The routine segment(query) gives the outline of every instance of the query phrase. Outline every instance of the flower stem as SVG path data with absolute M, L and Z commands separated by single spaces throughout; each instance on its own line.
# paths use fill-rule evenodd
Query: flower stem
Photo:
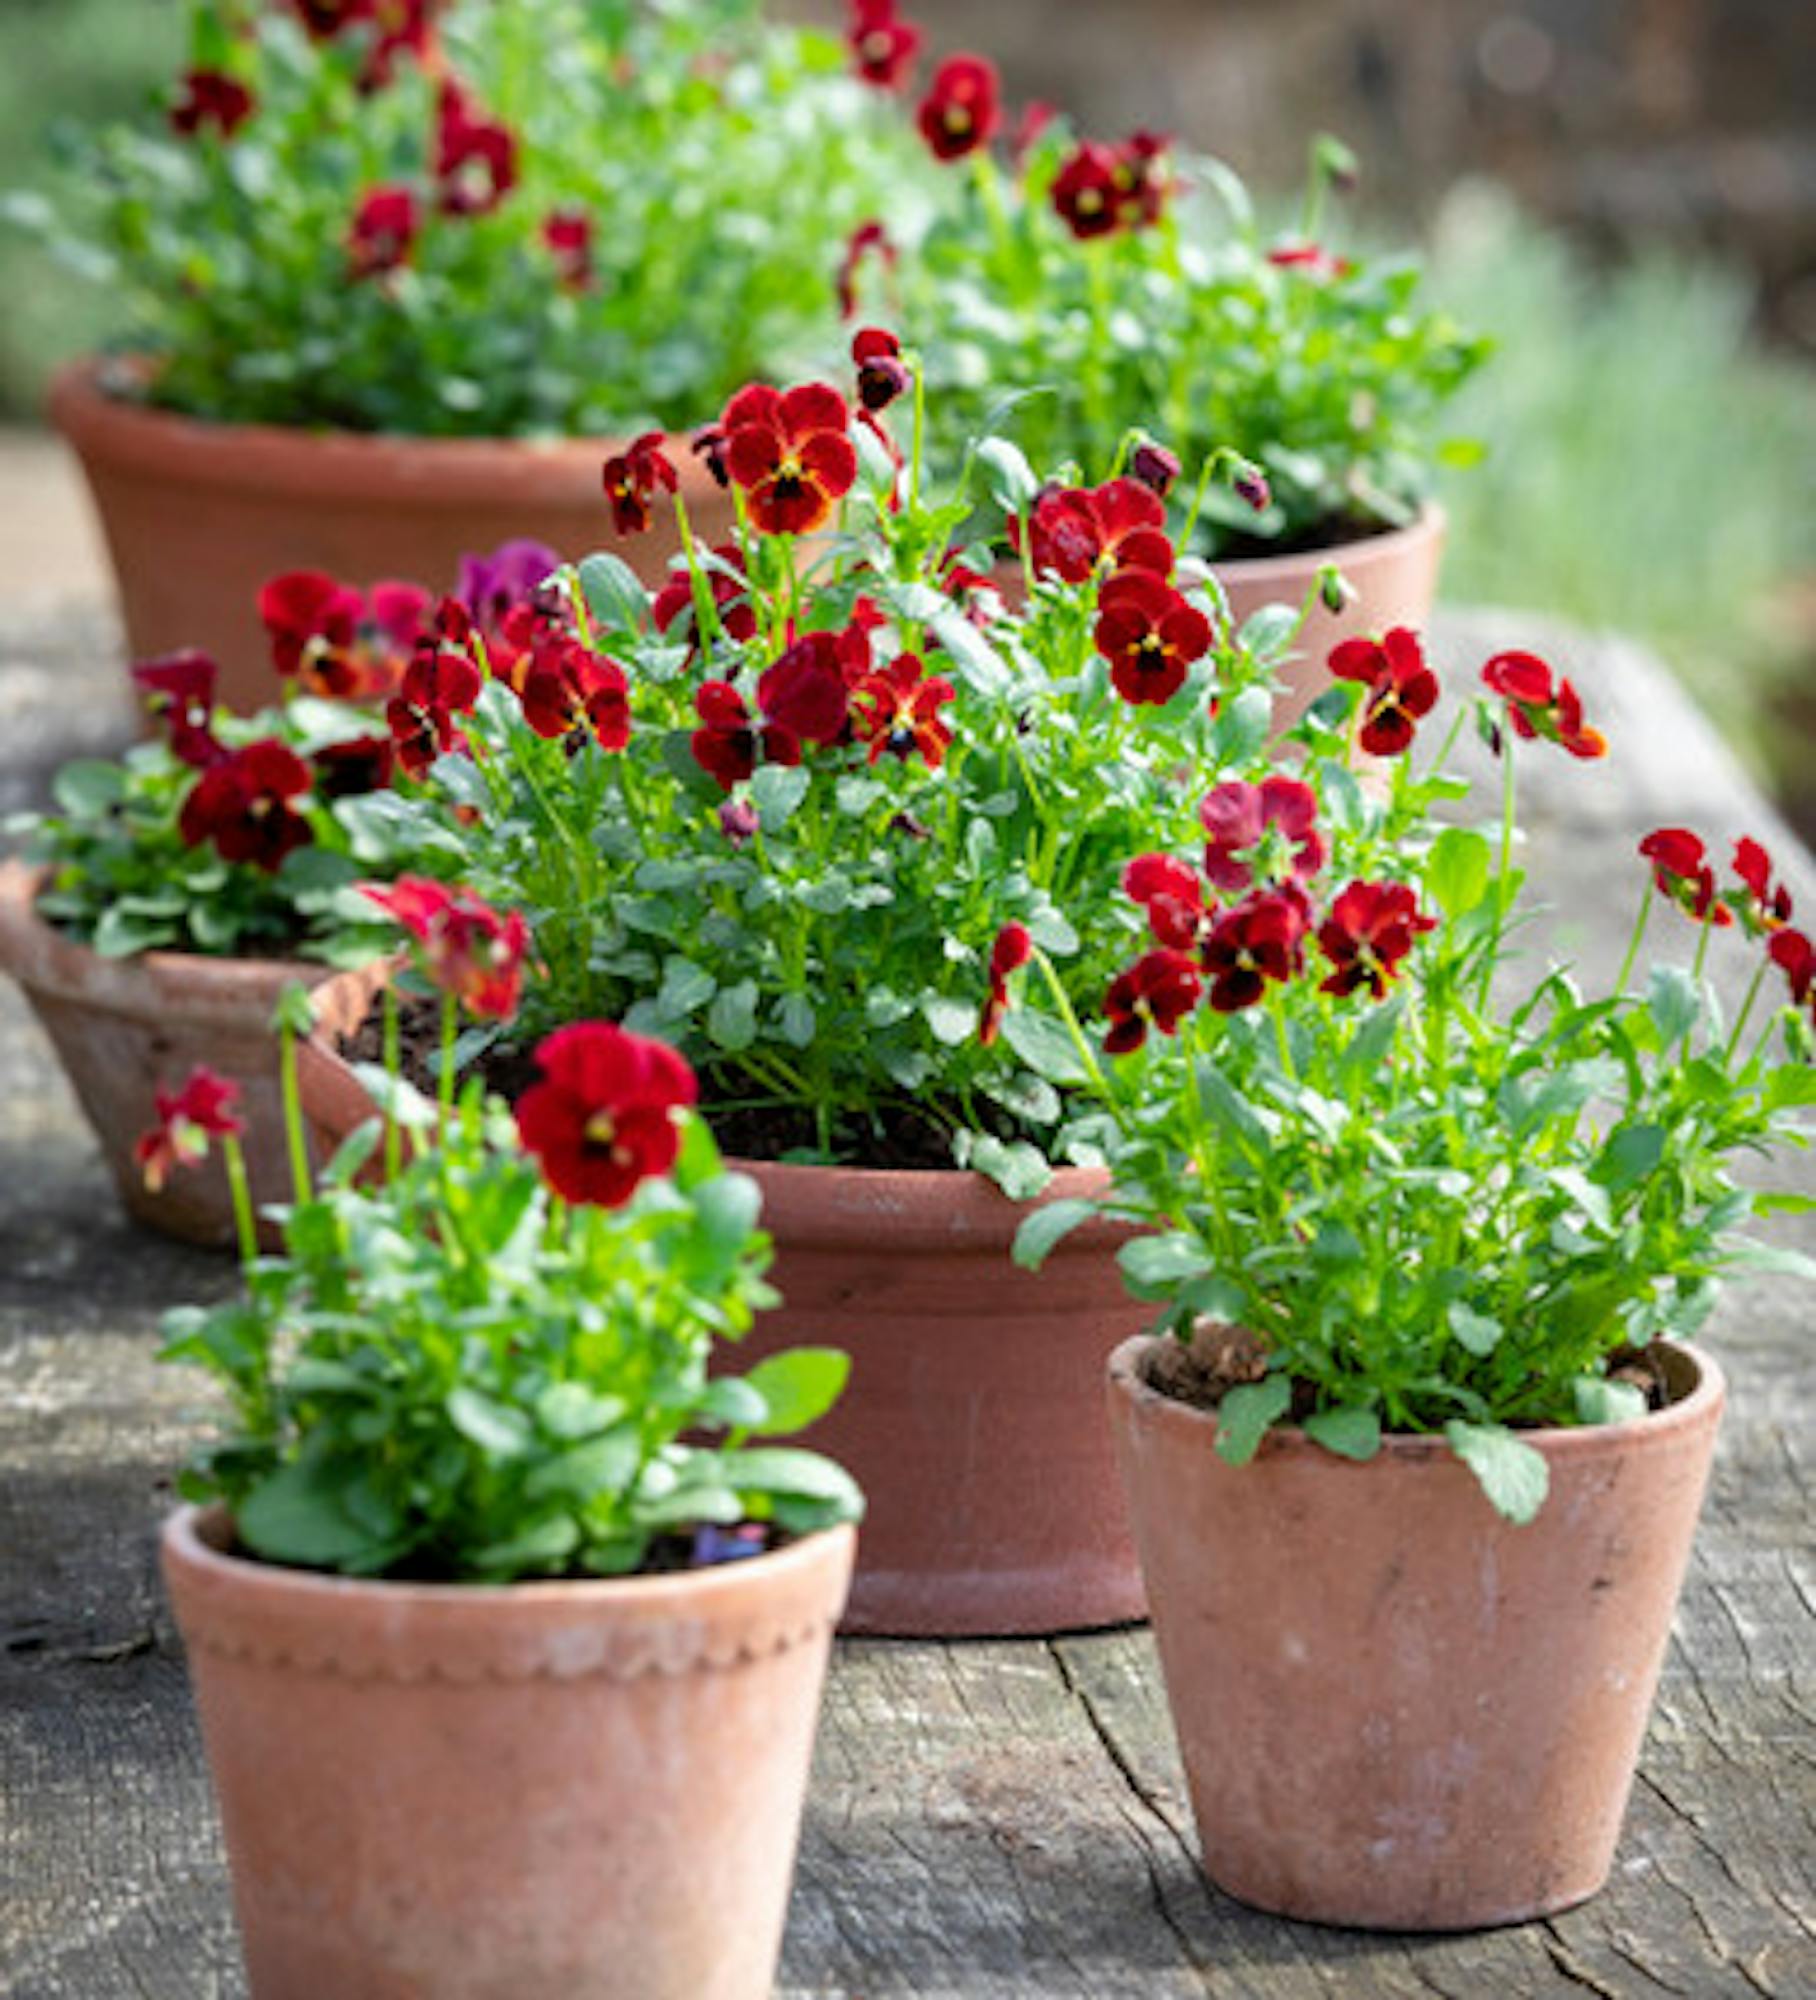
M 1750 983 L 1724 1055 L 1724 1067 L 1731 1069 L 1744 1031 L 1751 1015 L 1770 963 L 1769 959 L 1762 956 Z
M 1624 994 L 1633 971 L 1649 922 L 1653 892 L 1652 884 L 1649 880 L 1643 885 L 1636 919 L 1615 985 L 1615 994 Z
M 286 1019 L 280 1026 L 280 1074 L 289 1160 L 296 1201 L 300 1205 L 312 1200 L 313 1188 L 306 1132 L 304 1126 L 297 1071 L 295 1031 Z
M 255 1216 L 243 1151 L 237 1137 L 230 1133 L 222 1139 L 224 1164 L 231 1197 L 239 1250 L 243 1266 L 250 1270 L 259 1255 Z
M 387 1073 L 395 1086 L 401 1075 L 400 1012 L 395 987 L 388 980 L 382 991 L 383 1061 Z M 401 1170 L 402 1129 L 395 1116 L 392 1099 L 385 1113 L 383 1146 L 384 1168 L 387 1182 L 394 1180 Z

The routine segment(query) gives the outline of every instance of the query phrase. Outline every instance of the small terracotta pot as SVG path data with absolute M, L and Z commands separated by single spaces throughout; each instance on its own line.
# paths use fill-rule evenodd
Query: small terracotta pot
M 247 1130 L 242 1140 L 255 1204 L 292 1199 L 280 1090 L 278 1044 L 269 1024 L 279 996 L 289 983 L 325 986 L 329 968 L 301 962 L 229 959 L 165 952 L 110 960 L 67 938 L 35 913 L 41 872 L 14 862 L 0 864 L 0 969 L 17 981 L 53 1044 L 129 1212 L 162 1233 L 209 1246 L 236 1240 L 230 1192 L 218 1152 L 199 1168 L 175 1173 L 155 1195 L 147 1189 L 133 1156 L 136 1140 L 156 1122 L 155 1092 L 178 1089 L 199 1062 L 239 1084 Z M 357 1023 L 369 1006 L 377 976 L 343 973 L 319 1004 L 318 1018 L 343 1006 Z
M 1159 1393 L 1146 1376 L 1157 1341 L 1134 1338 L 1110 1359 L 1109 1406 L 1207 1874 L 1230 1895 L 1270 1912 L 1310 1921 L 1394 1930 L 1458 1930 L 1524 1921 L 1582 1902 L 1608 1875 L 1709 1471 L 1725 1387 L 1714 1361 L 1690 1347 L 1664 1350 L 1673 1403 L 1627 1425 L 1523 1433 L 1549 1462 L 1550 1494 L 1534 1523 L 1518 1528 L 1499 1518 L 1441 1438 L 1393 1436 L 1367 1465 L 1338 1459 L 1293 1430 L 1268 1433 L 1253 1463 L 1232 1468 L 1213 1452 L 1216 1417 Z
M 1010 1246 L 1026 1211 L 975 1173 L 826 1168 L 732 1161 L 758 1181 L 777 1255 L 770 1275 L 785 1301 L 742 1345 L 739 1367 L 793 1344 L 832 1345 L 852 1356 L 851 1380 L 838 1405 L 802 1438 L 850 1469 L 868 1498 L 862 1551 L 845 1631 L 923 1637 L 1045 1633 L 1123 1623 L 1144 1615 L 1143 1592 L 1101 1408 L 1101 1372 L 1109 1350 L 1148 1316 L 1126 1293 L 1114 1255 L 1124 1231 L 1092 1221 L 1065 1238 L 1038 1274 L 1013 1265 Z M 299 1051 L 304 1107 L 321 1145 L 332 1148 L 375 1113 L 370 1099 L 334 1046 L 347 1004 L 328 996 L 334 1023 Z M 1104 1176 L 1073 1168 L 1055 1176 L 1047 1201 L 1099 1192 Z
M 275 691 L 269 644 L 256 612 L 259 586 L 274 574 L 312 567 L 360 587 L 388 577 L 451 590 L 462 554 L 486 554 L 510 538 L 538 539 L 572 560 L 604 548 L 622 554 L 647 582 L 660 582 L 678 545 L 671 516 L 661 508 L 649 533 L 626 541 L 614 535 L 600 474 L 613 442 L 417 438 L 199 422 L 108 392 L 103 366 L 87 360 L 65 367 L 50 391 L 50 415 L 81 460 L 112 556 L 132 657 L 144 658 L 191 646 L 210 652 L 221 666 L 221 698 L 242 711 L 268 705 Z M 683 441 L 673 452 L 695 535 L 714 543 L 731 532 L 732 504 Z
M 481 1587 L 346 1580 L 235 1557 L 226 1515 L 183 1509 L 163 1532 L 163 1569 L 182 1631 L 221 1813 L 253 2000 L 762 2000 L 772 1991 L 829 1642 L 849 1580 L 855 1536 L 846 1526 L 769 1554 L 703 1571 L 623 1579 Z

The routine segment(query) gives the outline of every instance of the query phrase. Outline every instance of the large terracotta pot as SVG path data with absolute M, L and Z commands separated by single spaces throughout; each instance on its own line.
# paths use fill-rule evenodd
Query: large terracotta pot
M 268 704 L 274 690 L 268 644 L 256 611 L 259 586 L 273 574 L 311 567 L 361 587 L 389 577 L 452 589 L 461 555 L 487 553 L 510 538 L 538 539 L 572 559 L 606 547 L 624 555 L 647 581 L 660 581 L 678 545 L 671 516 L 660 508 L 650 532 L 626 542 L 615 537 L 600 478 L 612 442 L 433 439 L 208 423 L 155 409 L 103 386 L 116 380 L 93 361 L 73 363 L 56 378 L 49 401 L 52 418 L 81 460 L 112 556 L 131 653 L 138 658 L 199 646 L 221 664 L 221 699 L 245 711 Z M 731 502 L 684 444 L 672 452 L 696 535 L 717 542 L 731 532 Z
M 1141 1618 L 1145 1601 L 1101 1407 L 1101 1372 L 1108 1352 L 1148 1316 L 1126 1293 L 1113 1252 L 1123 1232 L 1093 1221 L 1064 1239 L 1038 1274 L 1013 1265 L 1010 1246 L 1026 1211 L 977 1174 L 807 1167 L 733 1161 L 761 1185 L 783 1306 L 760 1320 L 740 1359 L 798 1344 L 833 1345 L 852 1356 L 851 1381 L 839 1404 L 803 1438 L 849 1468 L 867 1494 L 865 1534 L 845 1630 L 896 1636 L 1010 1635 L 1099 1627 Z M 334 1046 L 347 1005 L 324 988 L 331 1025 L 301 1050 L 304 1107 L 321 1145 L 334 1146 L 375 1113 L 371 1101 Z M 1099 1191 L 1101 1174 L 1063 1170 L 1044 1200 Z
M 1441 1438 L 1392 1437 L 1367 1465 L 1338 1459 L 1293 1430 L 1269 1433 L 1253 1463 L 1232 1468 L 1213 1451 L 1216 1417 L 1155 1390 L 1146 1373 L 1157 1342 L 1139 1337 L 1118 1348 L 1108 1370 L 1111 1415 L 1207 1874 L 1233 1897 L 1290 1918 L 1392 1930 L 1457 1930 L 1522 1921 L 1575 1905 L 1603 1885 L 1612 1859 L 1707 1479 L 1725 1387 L 1718 1367 L 1696 1349 L 1665 1349 L 1671 1405 L 1625 1425 L 1524 1433 L 1549 1461 L 1550 1495 L 1534 1522 L 1518 1528 L 1499 1518 Z
M 227 1516 L 184 1509 L 165 1528 L 162 1561 L 188 1657 L 225 1833 L 252 2000 L 761 2000 L 772 1991 L 829 1642 L 849 1580 L 855 1536 L 846 1526 L 768 1554 L 702 1571 L 632 1578 L 477 1587 L 347 1580 L 234 1556 Z
M 18 862 L 0 863 L 0 970 L 18 982 L 53 1044 L 129 1212 L 166 1235 L 213 1246 L 236 1240 L 231 1197 L 218 1153 L 198 1169 L 173 1174 L 159 1193 L 149 1192 L 133 1156 L 136 1142 L 155 1122 L 157 1089 L 176 1090 L 199 1063 L 239 1083 L 247 1128 L 243 1143 L 255 1203 L 286 1201 L 292 1196 L 279 1084 L 278 1044 L 269 1024 L 281 991 L 294 981 L 318 988 L 329 976 L 323 965 L 153 952 L 127 959 L 108 959 L 71 940 L 37 915 L 34 905 L 42 875 Z M 343 974 L 319 1003 L 318 1019 L 344 1007 L 355 1022 L 366 1013 L 377 975 Z

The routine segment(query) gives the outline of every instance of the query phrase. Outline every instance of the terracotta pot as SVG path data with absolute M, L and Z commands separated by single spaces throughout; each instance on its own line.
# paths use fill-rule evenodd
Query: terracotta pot
M 1035 1275 L 1012 1264 L 1010 1248 L 1025 1211 L 977 1174 L 807 1167 L 734 1161 L 759 1182 L 777 1257 L 771 1275 L 785 1303 L 762 1319 L 739 1353 L 739 1366 L 788 1345 L 831 1345 L 852 1355 L 852 1378 L 840 1403 L 802 1438 L 850 1469 L 868 1497 L 862 1553 L 844 1630 L 896 1636 L 1011 1635 L 1099 1627 L 1141 1618 L 1145 1603 L 1101 1407 L 1101 1372 L 1109 1350 L 1148 1316 L 1125 1291 L 1113 1253 L 1124 1232 L 1096 1221 L 1071 1233 Z M 333 1146 L 374 1114 L 372 1103 L 334 1047 L 337 1026 L 304 1046 L 300 1071 L 305 1109 L 323 1146 Z M 1045 1200 L 1099 1190 L 1102 1175 L 1070 1169 L 1057 1175 Z M 327 1003 L 337 1024 L 347 1012 L 337 995 Z
M 482 1587 L 345 1580 L 232 1556 L 226 1515 L 184 1509 L 165 1527 L 162 1561 L 189 1662 L 225 1834 L 253 2000 L 760 2000 L 772 1991 L 829 1642 L 849 1578 L 855 1536 L 848 1526 L 746 1561 L 679 1575 Z
M 601 468 L 612 442 L 416 438 L 202 422 L 106 392 L 102 366 L 90 360 L 68 366 L 52 385 L 50 415 L 82 462 L 112 557 L 132 656 L 139 659 L 191 646 L 210 652 L 221 665 L 221 697 L 240 710 L 266 705 L 276 691 L 267 641 L 256 610 L 258 588 L 269 576 L 300 568 L 321 569 L 357 586 L 392 577 L 450 590 L 463 553 L 487 553 L 510 538 L 538 539 L 573 559 L 604 548 L 623 554 L 647 581 L 660 581 L 679 542 L 663 509 L 648 535 L 616 538 L 601 486 Z M 730 533 L 731 502 L 684 444 L 673 452 L 694 531 L 709 542 Z
M 328 980 L 322 965 L 155 952 L 127 959 L 107 959 L 67 938 L 35 913 L 41 873 L 15 862 L 0 864 L 0 969 L 18 982 L 56 1050 L 126 1206 L 135 1217 L 168 1235 L 212 1246 L 236 1240 L 230 1195 L 218 1153 L 198 1169 L 174 1174 L 158 1194 L 148 1191 L 132 1154 L 138 1138 L 155 1123 L 155 1091 L 178 1088 L 199 1062 L 239 1083 L 247 1129 L 243 1143 L 255 1203 L 289 1200 L 292 1192 L 282 1115 L 277 1041 L 269 1025 L 279 994 L 294 980 L 316 987 Z M 363 974 L 342 975 L 320 1005 L 323 1015 L 342 1006 L 363 1019 L 376 981 Z
M 1270 1433 L 1251 1464 L 1231 1468 L 1211 1449 L 1217 1420 L 1150 1387 L 1145 1369 L 1157 1343 L 1143 1337 L 1120 1346 L 1110 1362 L 1110 1409 L 1207 1874 L 1233 1897 L 1289 1918 L 1391 1930 L 1456 1930 L 1523 1921 L 1582 1902 L 1608 1875 L 1709 1469 L 1725 1385 L 1713 1360 L 1691 1348 L 1665 1350 L 1674 1401 L 1665 1410 L 1620 1426 L 1526 1432 L 1550 1464 L 1550 1497 L 1524 1528 L 1503 1522 L 1441 1439 L 1396 1437 L 1367 1465 L 1339 1460 L 1294 1431 Z

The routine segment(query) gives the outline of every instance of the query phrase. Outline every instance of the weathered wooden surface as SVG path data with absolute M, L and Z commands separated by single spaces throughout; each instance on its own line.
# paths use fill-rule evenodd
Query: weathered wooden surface
M 1317 1996 L 1791 1996 L 1816 1993 L 1816 1758 L 1807 1293 L 1769 1279 L 1730 1294 L 1709 1333 L 1731 1370 L 1732 1396 L 1715 1486 L 1614 1880 L 1600 1900 L 1549 1922 L 1470 1938 L 1417 1940 L 1316 1930 L 1245 1912 L 1203 1882 L 1148 1635 L 1140 1630 L 1054 1642 L 844 1646 L 830 1690 L 780 1990 L 788 1996 L 1024 1996 L 1046 2000 L 1207 1995 L 1312 2000 Z M 0 1989 L 20 2000 L 221 2000 L 242 1994 L 220 1848 L 177 1647 L 156 1584 L 151 1547 L 172 1467 L 197 1423 L 193 1385 L 150 1361 L 160 1309 L 231 1286 L 226 1264 L 138 1233 L 121 1218 L 36 1026 L 8 987 L 0 991 Z M 1593 974 L 1618 956 L 1638 887 L 1633 841 L 1660 820 L 1762 836 L 1789 860 L 1793 850 L 1701 721 L 1631 648 L 1535 632 L 1531 621 L 1473 615 L 1445 620 L 1435 647 L 1441 666 L 1470 673 L 1493 645 L 1552 641 L 1617 746 L 1602 768 L 1535 753 L 1533 867 L 1558 912 L 1549 936 Z M 37 790 L 51 761 L 123 729 L 102 620 L 78 610 L 30 629 L 0 616 L 0 811 Z M 1816 870 L 1796 856 L 1792 881 L 1816 912 Z

